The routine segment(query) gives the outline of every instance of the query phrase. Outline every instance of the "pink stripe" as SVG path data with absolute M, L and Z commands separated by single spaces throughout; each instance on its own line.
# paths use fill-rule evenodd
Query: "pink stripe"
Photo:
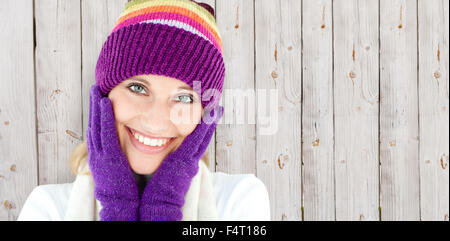
M 206 28 L 194 20 L 181 14 L 174 13 L 158 12 L 154 12 L 149 14 L 141 15 L 137 16 L 126 20 L 120 24 L 115 27 L 112 32 L 115 32 L 117 29 L 134 24 L 148 20 L 160 19 L 173 20 L 185 23 L 191 26 L 196 29 L 203 34 L 209 39 L 211 40 L 216 47 L 222 54 L 222 50 L 216 39 L 214 37 Z

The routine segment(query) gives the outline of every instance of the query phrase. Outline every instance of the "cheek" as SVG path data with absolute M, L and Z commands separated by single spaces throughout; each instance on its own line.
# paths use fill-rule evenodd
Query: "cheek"
M 115 117 L 117 126 L 132 119 L 135 114 L 136 113 L 137 113 L 136 105 L 132 102 L 130 101 L 126 101 L 126 99 L 124 99 L 120 101 L 112 101 Z
M 181 125 L 177 125 L 176 128 L 177 128 L 179 133 L 182 137 L 186 137 L 187 136 L 193 132 L 196 126 L 197 125 L 191 124 L 179 124 Z
M 135 103 L 135 101 L 131 98 L 121 91 L 117 91 L 113 93 L 110 97 L 114 111 L 114 114 L 116 122 L 116 128 L 118 133 L 120 144 L 121 142 L 122 149 L 124 149 L 126 143 L 125 141 L 128 136 L 127 129 L 126 131 L 125 125 L 127 125 L 136 117 L 139 110 L 139 105 Z
M 186 106 L 180 105 L 175 108 L 171 111 L 171 120 L 177 129 L 180 136 L 185 137 L 192 133 L 201 119 L 202 113 L 201 105 Z

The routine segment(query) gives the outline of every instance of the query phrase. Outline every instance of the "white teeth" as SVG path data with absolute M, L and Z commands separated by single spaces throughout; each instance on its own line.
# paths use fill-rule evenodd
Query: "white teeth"
M 145 145 L 149 145 L 151 141 L 149 138 L 145 137 L 144 139 L 144 143 Z
M 135 133 L 132 135 L 136 138 L 135 139 L 144 144 L 150 146 L 161 146 L 165 145 L 168 141 L 168 139 L 153 139 L 146 137 L 143 136 L 136 133 Z
M 157 142 L 157 140 L 155 139 L 151 139 L 150 145 L 152 146 L 156 146 Z

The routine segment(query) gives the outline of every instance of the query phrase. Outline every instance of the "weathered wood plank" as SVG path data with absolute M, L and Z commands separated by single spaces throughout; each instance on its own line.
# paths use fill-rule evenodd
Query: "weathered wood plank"
M 33 11 L 33 2 L 26 0 L 7 0 L 1 2 L 0 15 L 0 28 L 3 32 L 0 36 L 0 71 L 1 75 L 0 102 L 0 220 L 16 220 L 28 195 L 38 183 L 37 162 L 35 93 L 34 70 Z
M 301 2 L 296 0 L 280 1 L 260 0 L 255 2 L 255 28 L 256 40 L 255 44 L 256 52 L 256 63 L 257 117 L 257 155 L 257 176 L 266 184 L 271 202 L 271 214 L 272 220 L 302 220 L 301 197 L 301 81 L 301 31 Z
M 335 220 L 334 186 L 333 141 L 334 136 L 333 119 L 333 71 L 332 10 L 332 0 L 304 0 L 302 9 L 303 19 L 302 30 L 303 48 L 303 78 L 302 127 L 302 159 L 304 164 L 302 174 L 303 188 L 304 220 Z
M 380 158 L 381 166 L 380 171 L 381 195 L 380 200 L 382 220 L 420 220 L 419 187 L 419 158 L 418 105 L 417 74 L 418 70 L 417 61 L 417 10 L 416 1 L 398 0 L 380 0 L 380 7 L 380 97 Z
M 223 41 L 224 51 L 224 60 L 226 64 L 226 72 L 223 97 L 221 103 L 225 109 L 224 115 L 216 131 L 216 170 L 228 173 L 256 173 L 255 166 L 255 152 L 256 148 L 255 125 L 246 123 L 246 120 L 240 121 L 240 117 L 246 117 L 248 110 L 244 109 L 246 99 L 251 101 L 251 97 L 254 92 L 254 33 L 253 2 L 246 0 L 231 0 L 227 1 L 217 1 L 216 6 L 217 23 L 219 27 Z M 247 99 L 243 94 L 249 94 Z
M 421 220 L 449 220 L 449 168 L 448 164 L 449 160 L 449 29 L 449 2 L 437 0 L 418 0 L 419 55 L 419 91 L 420 149 L 420 171 Z
M 73 149 L 78 143 L 82 137 L 82 111 L 81 88 L 81 27 L 80 0 L 67 1 L 49 0 L 47 1 L 35 1 L 36 35 L 36 79 L 38 134 L 39 166 L 39 184 L 62 183 L 74 181 L 68 166 L 68 159 Z
M 336 187 L 336 220 L 379 220 L 379 143 L 378 139 L 379 73 L 378 1 L 368 0 L 351 0 L 349 1 L 334 1 L 333 13 L 334 19 L 334 105 L 335 131 L 335 158 L 334 156 Z

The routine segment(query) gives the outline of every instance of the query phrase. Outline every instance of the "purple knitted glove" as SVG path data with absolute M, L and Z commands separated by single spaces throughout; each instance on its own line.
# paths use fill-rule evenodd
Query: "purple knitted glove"
M 199 161 L 205 152 L 213 134 L 217 123 L 223 115 L 223 107 L 217 105 L 215 115 L 214 110 L 207 112 L 195 129 L 183 142 L 178 149 L 168 155 L 147 184 L 142 195 L 140 206 L 140 221 L 180 221 L 183 217 L 181 209 L 185 201 L 185 196 L 190 186 L 193 177 L 197 174 L 199 167 Z
M 91 87 L 90 96 L 90 104 L 89 121 L 87 131 L 88 162 L 95 185 L 94 192 L 95 198 L 101 202 L 102 208 L 100 212 L 100 219 L 103 221 L 138 221 L 139 195 L 138 188 L 125 154 L 121 150 L 115 124 L 115 119 L 112 104 L 109 98 L 102 96 L 99 86 L 95 85 Z

